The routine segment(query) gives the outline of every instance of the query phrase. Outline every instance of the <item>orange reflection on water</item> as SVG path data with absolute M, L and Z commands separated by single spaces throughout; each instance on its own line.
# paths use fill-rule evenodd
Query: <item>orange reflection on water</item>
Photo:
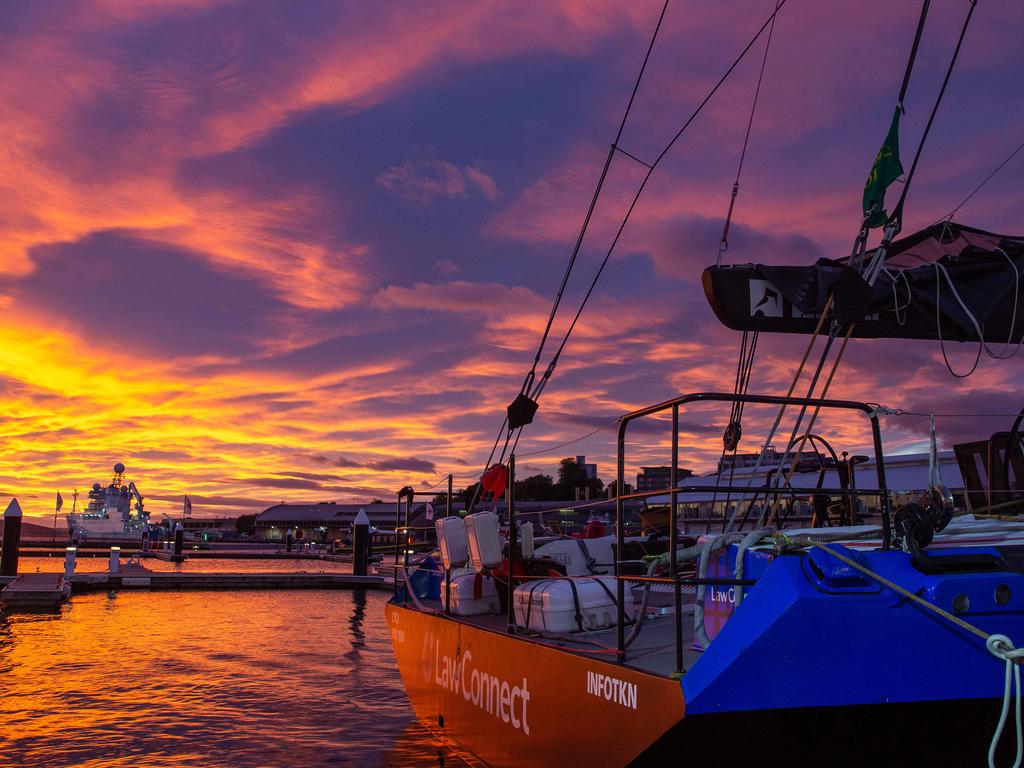
M 425 731 L 407 730 L 413 718 L 394 663 L 382 612 L 387 595 L 378 591 L 312 591 L 134 593 L 130 592 L 76 596 L 56 615 L 0 613 L 0 765 L 64 766 L 68 765 L 161 767 L 185 765 L 220 766 L 327 765 L 437 765 L 438 754 L 454 756 Z

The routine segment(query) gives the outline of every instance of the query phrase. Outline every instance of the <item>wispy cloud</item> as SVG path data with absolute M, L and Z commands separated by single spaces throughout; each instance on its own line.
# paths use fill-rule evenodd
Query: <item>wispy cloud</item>
M 383 189 L 409 202 L 422 205 L 429 205 L 440 198 L 464 198 L 475 192 L 493 202 L 500 196 L 496 183 L 490 175 L 474 165 L 460 167 L 450 162 L 442 160 L 411 160 L 389 167 L 377 177 L 376 184 Z
M 311 2 L 289 9 L 259 2 L 93 0 L 58 9 L 45 4 L 0 6 L 4 160 L 0 167 L 0 482 L 45 515 L 55 489 L 87 488 L 123 459 L 155 512 L 177 511 L 186 492 L 199 512 L 237 513 L 280 501 L 364 497 L 477 469 L 528 366 L 657 13 L 659 2 L 438 2 L 407 7 Z M 684 391 L 731 388 L 737 337 L 715 323 L 698 286 L 699 271 L 715 257 L 758 69 L 755 56 L 744 63 L 658 168 L 568 345 L 520 450 L 542 450 L 593 429 L 597 420 Z M 915 10 L 876 1 L 785 7 L 777 25 L 732 226 L 728 261 L 806 262 L 847 252 L 856 232 L 861 185 L 891 112 L 891 90 Z M 1004 96 L 1020 86 L 1022 5 L 1006 0 L 979 8 L 946 99 L 962 108 L 942 112 L 924 153 L 907 212 L 907 230 L 949 211 L 1019 140 L 1024 104 Z M 655 156 L 771 6 L 744 0 L 687 10 L 671 7 L 622 140 L 641 159 Z M 934 346 L 920 343 L 852 342 L 833 394 L 928 410 L 1019 409 L 1022 356 L 998 365 L 988 360 L 967 382 L 949 378 Z M 559 342 L 645 169 L 621 154 L 614 161 L 546 350 Z M 903 145 L 919 137 L 963 9 L 935 7 L 908 99 Z M 978 226 L 1015 232 L 1024 196 L 1012 165 L 964 210 Z M 785 392 L 803 349 L 792 338 L 762 338 L 753 389 Z M 688 464 L 712 466 L 720 450 L 721 413 L 686 413 Z M 999 419 L 939 421 L 944 443 L 992 431 Z M 610 468 L 615 444 L 603 431 L 570 448 Z M 654 422 L 630 461 L 663 461 L 667 441 Z M 892 419 L 889 446 L 916 444 L 927 425 Z M 866 433 L 854 423 L 829 423 L 846 448 L 862 445 Z M 746 433 L 753 444 L 772 418 L 752 408 Z M 553 472 L 562 451 L 532 457 L 530 465 Z

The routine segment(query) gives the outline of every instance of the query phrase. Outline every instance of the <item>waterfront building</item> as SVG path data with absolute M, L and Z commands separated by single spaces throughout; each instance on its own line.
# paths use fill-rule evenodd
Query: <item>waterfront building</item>
M 640 472 L 636 476 L 636 488 L 638 492 L 658 490 L 670 487 L 671 483 L 671 466 L 646 466 L 640 468 Z M 693 473 L 690 469 L 678 468 L 678 481 L 692 477 Z
M 616 500 L 612 498 L 583 503 L 575 500 L 553 501 L 515 501 L 515 512 L 517 519 L 521 521 L 532 520 L 542 528 L 567 534 L 582 532 L 591 521 L 603 522 L 609 533 L 613 531 L 613 524 L 616 508 Z M 624 512 L 629 519 L 637 520 L 645 507 L 642 500 L 633 499 L 624 502 L 623 506 Z M 494 504 L 477 505 L 475 511 L 486 509 L 495 511 L 503 522 L 507 520 L 507 502 L 503 499 Z
M 603 522 L 610 532 L 616 508 L 616 499 L 610 498 L 582 504 L 576 500 L 515 501 L 516 518 L 521 522 L 533 521 L 542 529 L 565 533 L 582 532 L 591 521 Z M 409 523 L 411 529 L 410 538 L 417 541 L 434 540 L 433 520 L 444 515 L 444 507 L 435 507 L 434 515 L 428 519 L 424 504 L 416 504 L 413 508 Z M 503 498 L 496 501 L 476 502 L 473 512 L 494 511 L 504 524 L 508 519 L 507 500 Z M 645 508 L 643 501 L 634 499 L 624 502 L 624 511 L 633 519 L 639 519 L 639 515 Z M 463 504 L 455 504 L 453 508 L 453 514 L 464 515 L 465 511 Z M 395 527 L 394 509 L 392 505 L 390 528 Z
M 186 517 L 180 521 L 186 534 L 191 533 L 194 538 L 206 541 L 236 538 L 238 533 L 234 518 L 198 518 Z
M 770 469 L 779 465 L 782 460 L 782 454 L 778 453 L 773 445 L 765 445 L 761 453 L 755 452 L 751 454 L 726 454 L 718 462 L 719 472 L 727 472 L 742 469 L 752 469 L 758 466 L 759 458 L 761 463 L 760 469 Z M 786 461 L 785 467 L 790 466 L 795 458 L 798 463 L 813 455 L 805 451 L 800 451 L 791 455 Z
M 582 468 L 587 480 L 595 480 L 598 476 L 598 472 L 596 463 L 587 463 L 585 455 L 577 455 L 575 458 L 575 462 L 578 467 Z
M 173 539 L 175 526 L 181 524 L 187 538 L 191 540 L 211 541 L 235 539 L 240 537 L 236 524 L 236 518 L 220 517 L 174 517 L 164 514 L 160 524 L 164 531 L 162 536 L 167 539 Z
M 756 467 L 760 458 L 760 468 L 764 469 L 776 466 L 782 459 L 773 446 L 769 445 L 764 447 L 762 452 L 727 454 L 723 455 L 719 463 L 719 472 L 725 472 Z
M 396 509 L 395 503 L 362 504 L 341 504 L 330 501 L 318 503 L 292 504 L 281 503 L 263 510 L 255 519 L 256 538 L 272 541 L 283 541 L 291 530 L 295 538 L 313 541 L 327 541 L 350 537 L 355 517 L 361 509 L 366 511 L 372 526 L 394 532 Z
M 731 473 L 732 486 L 752 488 L 749 493 L 730 494 L 724 491 L 710 492 L 680 493 L 678 499 L 680 520 L 705 520 L 731 516 L 740 506 L 740 514 L 746 513 L 747 505 L 752 504 L 750 515 L 756 519 L 760 513 L 763 500 L 763 489 L 771 476 L 777 473 L 781 456 L 776 456 L 773 463 L 764 462 L 752 477 L 754 462 Z M 885 457 L 886 484 L 891 493 L 918 497 L 929 488 L 929 453 L 913 453 Z M 793 474 L 789 485 L 796 490 L 789 515 L 795 519 L 809 519 L 812 513 L 811 497 L 819 477 L 819 470 L 806 468 Z M 943 484 L 953 495 L 956 509 L 967 512 L 964 481 L 954 451 L 937 451 L 937 467 Z M 854 476 L 856 488 L 871 489 L 878 486 L 876 465 L 873 458 L 864 457 L 856 465 Z M 878 514 L 880 504 L 876 495 L 866 494 L 858 498 L 858 514 L 870 517 Z M 680 481 L 679 487 L 715 485 L 716 473 L 701 477 L 693 477 Z M 832 464 L 826 464 L 826 484 L 837 484 L 836 470 Z M 668 505 L 668 496 L 656 496 L 646 500 L 650 506 Z M 723 486 L 731 478 L 723 477 Z

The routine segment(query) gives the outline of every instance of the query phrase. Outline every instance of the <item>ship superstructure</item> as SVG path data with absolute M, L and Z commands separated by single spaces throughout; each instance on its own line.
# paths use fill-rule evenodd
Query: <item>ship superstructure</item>
M 106 486 L 95 482 L 88 493 L 88 503 L 84 511 L 66 515 L 71 540 L 81 541 L 87 538 L 114 539 L 124 537 L 136 540 L 144 534 L 150 532 L 149 513 L 145 511 L 143 497 L 133 481 L 125 481 L 125 465 L 119 462 L 114 465 L 112 478 Z

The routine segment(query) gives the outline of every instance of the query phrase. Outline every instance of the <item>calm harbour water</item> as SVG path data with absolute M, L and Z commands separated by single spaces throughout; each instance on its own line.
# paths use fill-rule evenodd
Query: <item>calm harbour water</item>
M 57 614 L 0 614 L 0 766 L 130 766 L 144 768 L 171 766 L 413 766 L 463 765 L 461 757 L 442 747 L 415 722 L 395 666 L 384 621 L 385 591 L 126 592 L 76 596 Z
M 351 563 L 347 563 L 310 559 L 277 559 L 215 558 L 195 557 L 189 558 L 183 563 L 172 563 L 153 557 L 141 559 L 141 564 L 150 571 L 196 573 L 200 572 L 223 573 L 262 572 L 280 572 L 284 573 L 309 572 L 352 573 Z M 19 561 L 19 573 L 45 572 L 62 573 L 64 569 L 64 556 L 46 557 L 21 557 Z M 81 556 L 76 559 L 76 573 L 107 572 L 110 556 L 98 557 Z M 121 562 L 127 562 L 128 558 L 123 556 Z

